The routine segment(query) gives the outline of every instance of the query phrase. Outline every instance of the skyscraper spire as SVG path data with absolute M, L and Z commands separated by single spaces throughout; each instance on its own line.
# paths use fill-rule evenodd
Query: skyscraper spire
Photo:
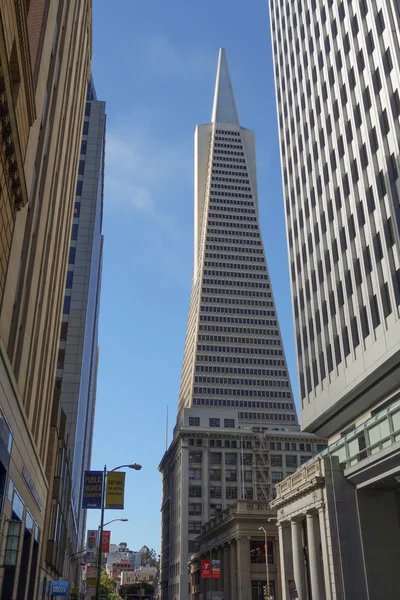
M 297 418 L 259 225 L 254 132 L 240 127 L 225 51 L 221 49 L 219 53 L 212 123 L 196 127 L 195 143 L 195 265 L 179 400 L 178 423 L 186 408 L 201 407 L 209 411 L 215 409 L 238 410 L 238 423 L 257 422 L 267 427 L 297 426 Z
M 221 48 L 219 54 L 216 80 L 212 116 L 212 123 L 222 123 L 239 125 L 239 120 L 230 75 L 225 48 Z

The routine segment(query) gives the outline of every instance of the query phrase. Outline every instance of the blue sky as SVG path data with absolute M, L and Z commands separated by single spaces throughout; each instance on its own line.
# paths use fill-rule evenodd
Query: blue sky
M 100 322 L 100 361 L 92 465 L 92 469 L 113 468 L 121 463 L 140 462 L 144 470 L 127 474 L 126 510 L 106 512 L 106 520 L 125 516 L 130 522 L 112 524 L 112 542 L 126 541 L 134 550 L 146 544 L 159 551 L 161 480 L 157 467 L 165 449 L 165 412 L 169 404 L 170 431 L 175 421 L 193 265 L 193 136 L 196 123 L 210 122 L 218 52 L 220 47 L 226 47 L 241 125 L 256 130 L 259 195 L 262 232 L 293 385 L 297 389 L 291 304 L 288 271 L 268 9 L 266 0 L 203 0 L 196 2 L 185 0 L 95 0 L 94 5 L 93 70 L 98 97 L 107 101 L 107 131 L 104 227 L 105 242 Z M 99 511 L 88 511 L 88 527 L 98 527 Z

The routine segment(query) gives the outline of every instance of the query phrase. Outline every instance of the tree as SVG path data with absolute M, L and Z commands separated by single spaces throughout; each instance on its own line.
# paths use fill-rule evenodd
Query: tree
M 144 565 L 148 565 L 154 567 L 159 567 L 159 559 L 157 554 L 155 550 L 153 549 L 150 550 L 147 546 L 143 546 L 140 550 L 141 554 L 141 563 L 144 567 Z
M 71 585 L 70 600 L 79 600 L 79 590 L 77 586 L 73 583 Z
M 108 577 L 107 572 L 104 570 L 101 571 L 100 586 L 100 597 L 105 600 L 105 599 L 110 600 L 114 600 L 119 597 L 114 593 L 116 585 L 114 581 Z

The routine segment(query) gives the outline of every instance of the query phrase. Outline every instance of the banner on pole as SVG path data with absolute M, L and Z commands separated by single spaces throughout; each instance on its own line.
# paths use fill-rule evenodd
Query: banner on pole
M 87 549 L 89 552 L 93 552 L 95 553 L 97 549 L 97 537 L 98 533 L 97 530 L 88 530 L 87 533 Z
M 103 471 L 85 471 L 84 476 L 83 496 L 82 501 L 82 509 L 100 509 L 101 507 L 102 494 L 103 484 Z
M 124 496 L 125 476 L 125 472 L 109 472 L 107 476 L 106 495 L 106 509 L 117 509 L 122 510 L 124 507 Z
M 213 559 L 211 563 L 211 568 L 212 578 L 214 578 L 219 579 L 221 570 L 220 567 L 220 560 L 218 559 Z
M 111 531 L 104 531 L 103 529 L 103 533 L 101 547 L 101 552 L 104 553 L 108 553 L 110 549 L 110 541 Z
M 211 565 L 210 560 L 202 560 L 201 563 L 202 578 L 210 578 Z

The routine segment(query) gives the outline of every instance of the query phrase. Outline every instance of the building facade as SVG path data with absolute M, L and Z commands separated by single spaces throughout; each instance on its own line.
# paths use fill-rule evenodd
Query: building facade
M 65 526 L 60 534 L 58 519 L 53 519 L 47 535 L 46 561 L 49 579 L 59 577 L 79 581 L 79 552 L 84 546 L 86 512 L 82 508 L 82 485 L 84 471 L 90 469 L 90 463 L 95 405 L 98 357 L 98 318 L 99 314 L 103 240 L 102 232 L 105 126 L 105 103 L 97 100 L 94 84 L 92 78 L 88 87 L 83 125 L 77 185 L 71 236 L 55 386 L 55 398 L 63 416 L 63 445 L 58 448 L 49 447 L 49 454 L 56 459 L 47 463 L 50 488 L 47 511 L 59 515 L 59 519 Z M 62 482 L 68 481 L 68 485 L 60 484 L 59 463 L 67 465 L 68 477 L 62 477 Z M 58 452 L 62 455 L 57 459 Z
M 45 533 L 50 517 L 46 511 L 49 483 L 46 472 L 50 439 L 56 423 L 52 421 L 54 386 L 65 280 L 69 247 L 86 91 L 90 73 L 91 43 L 91 2 L 74 0 L 69 2 L 34 0 L 26 2 L 4 0 L 0 4 L 1 155 L 0 236 L 0 397 L 2 432 L 1 453 L 2 519 L 0 525 L 1 597 L 35 599 L 39 580 L 44 581 L 41 572 Z
M 313 471 L 308 466 L 278 487 L 278 496 L 273 504 L 285 530 L 281 561 L 292 555 L 286 568 L 295 570 L 299 598 L 379 598 L 400 593 L 395 564 L 390 557 L 399 550 L 394 540 L 400 531 L 399 502 L 400 458 L 398 444 L 398 401 L 400 394 L 400 270 L 399 137 L 400 95 L 399 5 L 397 1 L 365 0 L 358 2 L 315 1 L 287 3 L 269 1 L 282 169 L 301 400 L 301 427 L 329 439 L 330 447 L 325 460 L 315 462 L 316 481 L 307 475 Z M 351 536 L 353 563 L 347 561 L 345 549 L 339 542 L 332 552 L 314 554 L 316 546 L 335 521 L 340 537 Z M 382 518 L 389 536 L 379 536 L 376 523 Z M 318 506 L 306 503 L 314 493 L 322 495 Z M 310 563 L 301 560 L 301 549 L 309 553 Z M 342 511 L 348 506 L 349 515 L 338 514 L 338 505 Z M 303 489 L 303 500 L 292 498 Z M 308 484 L 298 487 L 295 482 L 302 479 Z M 346 566 L 359 562 L 351 573 Z M 289 598 L 288 576 L 284 585 Z
M 195 191 L 194 270 L 177 417 L 174 438 L 159 467 L 163 477 L 161 574 L 160 585 L 162 600 L 186 599 L 191 590 L 187 564 L 190 556 L 197 548 L 195 540 L 205 522 L 239 498 L 271 500 L 274 494 L 274 482 L 295 470 L 301 461 L 312 457 L 318 444 L 315 436 L 301 438 L 259 224 L 254 132 L 240 126 L 225 50 L 221 49 L 219 56 L 211 124 L 197 126 L 195 136 Z M 288 456 L 269 455 L 275 443 L 281 448 L 289 448 Z
M 279 569 L 279 557 L 278 534 L 274 514 L 267 503 L 240 499 L 205 524 L 202 533 L 197 539 L 199 551 L 191 557 L 189 564 L 190 570 L 191 591 L 190 600 L 208 599 L 221 600 L 248 598 L 252 600 L 264 600 L 267 580 L 265 546 L 265 534 L 259 527 L 263 526 L 266 532 L 268 553 L 268 576 L 269 592 L 274 600 L 281 600 Z M 204 578 L 202 570 L 202 563 L 204 561 L 219 561 L 218 577 Z

